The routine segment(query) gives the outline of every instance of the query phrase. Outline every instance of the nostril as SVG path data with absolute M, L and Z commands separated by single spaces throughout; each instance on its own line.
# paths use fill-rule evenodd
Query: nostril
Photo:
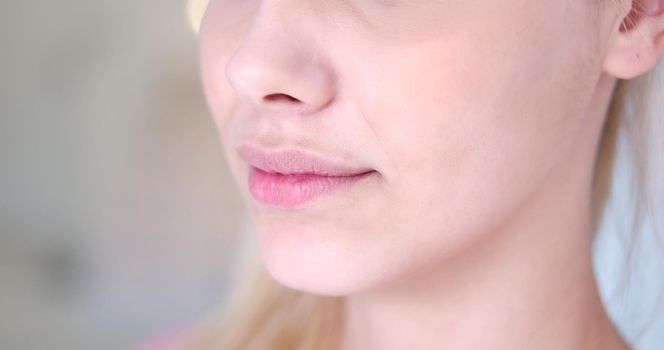
M 264 97 L 265 101 L 276 101 L 283 100 L 296 102 L 300 100 L 297 99 L 292 97 L 292 96 L 280 93 L 276 93 L 278 94 L 271 94 Z

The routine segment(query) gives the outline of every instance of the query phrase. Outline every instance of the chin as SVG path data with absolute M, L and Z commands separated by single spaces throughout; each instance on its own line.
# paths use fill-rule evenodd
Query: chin
M 343 296 L 356 293 L 368 287 L 367 271 L 361 268 L 367 265 L 362 263 L 362 256 L 353 253 L 353 249 L 347 249 L 338 240 L 324 238 L 329 236 L 319 230 L 307 230 L 303 228 L 298 229 L 282 230 L 271 228 L 259 227 L 255 232 L 259 246 L 261 259 L 266 271 L 280 284 L 289 288 L 309 293 L 328 296 Z

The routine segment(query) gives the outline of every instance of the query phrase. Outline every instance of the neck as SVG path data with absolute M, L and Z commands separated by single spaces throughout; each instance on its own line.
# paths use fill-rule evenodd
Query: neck
M 605 312 L 593 273 L 592 244 L 594 228 L 591 219 L 590 197 L 592 152 L 579 152 L 578 156 L 550 176 L 543 191 L 533 196 L 495 232 L 456 256 L 389 286 L 345 297 L 341 350 L 374 349 L 541 349 L 629 349 Z M 596 141 L 588 136 L 590 145 Z

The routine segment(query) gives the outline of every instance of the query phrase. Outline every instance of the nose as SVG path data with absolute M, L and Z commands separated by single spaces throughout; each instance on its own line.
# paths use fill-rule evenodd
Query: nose
M 307 16 L 307 12 L 283 8 L 287 6 L 297 6 L 298 1 L 264 1 L 259 9 L 249 30 L 235 51 L 230 57 L 225 68 L 225 75 L 240 100 L 254 107 L 259 113 L 300 114 L 312 113 L 323 108 L 333 100 L 336 91 L 333 71 L 324 55 L 317 47 L 323 42 L 311 33 L 316 33 L 316 26 L 321 23 L 310 20 L 316 16 Z

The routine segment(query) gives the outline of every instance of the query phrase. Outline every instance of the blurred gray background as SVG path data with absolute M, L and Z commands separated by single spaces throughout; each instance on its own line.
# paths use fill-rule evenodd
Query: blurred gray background
M 219 304 L 227 288 L 228 261 L 234 233 L 240 228 L 243 209 L 228 174 L 212 121 L 207 112 L 198 81 L 196 37 L 186 21 L 184 1 L 145 0 L 141 1 L 96 0 L 37 1 L 2 1 L 0 11 L 0 349 L 124 349 L 155 332 L 188 324 Z
M 228 289 L 230 255 L 245 221 L 245 210 L 225 166 L 225 162 L 199 86 L 195 38 L 186 21 L 184 0 L 149 0 L 43 1 L 2 1 L 0 11 L 0 349 L 128 349 L 151 333 L 188 325 L 219 305 Z M 620 288 L 625 243 L 612 220 L 605 225 L 597 243 L 598 278 L 611 313 L 627 336 L 639 349 L 664 350 L 664 309 L 655 312 L 662 280 L 662 253 L 653 235 L 646 235 L 626 288 Z M 647 321 L 652 325 L 636 340 Z M 620 212 L 620 202 L 613 209 Z

